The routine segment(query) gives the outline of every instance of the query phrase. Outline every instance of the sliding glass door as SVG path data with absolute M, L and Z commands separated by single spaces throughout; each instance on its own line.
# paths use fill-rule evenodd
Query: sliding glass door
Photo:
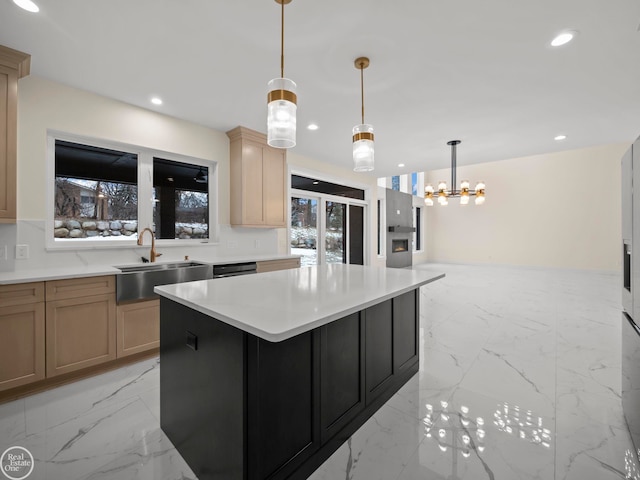
M 299 197 L 291 197 L 291 222 L 290 226 L 291 236 L 290 240 L 291 246 L 291 253 L 297 255 L 301 255 L 301 266 L 314 265 L 318 264 L 318 228 L 319 230 L 317 211 L 318 199 Z
M 361 204 L 357 205 L 350 202 L 322 195 L 317 197 L 309 196 L 296 192 L 291 201 L 290 239 L 291 253 L 297 255 L 301 255 L 301 266 L 338 263 L 364 264 L 364 254 L 365 250 L 364 235 L 365 205 Z M 318 211 L 325 213 L 318 216 Z

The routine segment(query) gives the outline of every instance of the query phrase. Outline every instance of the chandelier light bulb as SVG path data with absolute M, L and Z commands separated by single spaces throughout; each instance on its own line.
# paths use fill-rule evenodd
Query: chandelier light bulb
M 433 206 L 434 202 L 433 201 L 434 188 L 431 184 L 427 184 L 425 188 L 425 192 L 424 197 L 425 205 L 429 206 Z
M 462 194 L 461 195 L 460 201 L 460 205 L 467 205 L 469 202 L 469 197 L 468 192 L 466 195 Z

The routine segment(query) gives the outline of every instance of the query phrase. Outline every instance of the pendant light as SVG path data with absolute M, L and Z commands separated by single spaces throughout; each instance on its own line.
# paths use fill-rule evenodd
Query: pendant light
M 281 60 L 280 77 L 272 79 L 268 84 L 267 142 L 270 146 L 278 148 L 290 148 L 296 146 L 296 113 L 297 107 L 296 84 L 291 80 L 284 77 L 284 6 L 293 0 L 275 0 L 281 7 Z
M 470 190 L 470 182 L 467 180 L 463 180 L 460 185 L 460 189 L 456 190 L 457 159 L 456 152 L 457 145 L 462 142 L 459 140 L 452 140 L 446 143 L 451 147 L 451 184 L 452 188 L 450 191 L 445 181 L 440 181 L 438 185 L 437 195 L 437 200 L 440 205 L 444 206 L 448 205 L 448 198 L 460 197 L 460 205 L 469 205 L 470 196 L 475 196 L 475 204 L 480 205 L 484 204 L 485 198 L 485 184 L 481 181 L 477 183 L 474 190 Z M 434 206 L 434 196 L 436 193 L 432 185 L 425 186 L 425 205 L 430 206 Z
M 367 172 L 374 170 L 374 140 L 373 125 L 365 124 L 364 117 L 364 97 L 363 74 L 363 70 L 369 66 L 370 62 L 367 57 L 360 57 L 355 60 L 355 67 L 360 70 L 361 84 L 361 107 L 362 123 L 353 127 L 353 151 L 354 171 L 359 172 Z

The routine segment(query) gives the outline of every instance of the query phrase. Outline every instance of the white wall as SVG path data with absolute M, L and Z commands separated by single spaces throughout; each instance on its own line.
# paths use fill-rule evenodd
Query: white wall
M 44 267 L 82 265 L 91 263 L 110 264 L 137 262 L 141 255 L 148 253 L 148 247 L 63 251 L 46 251 L 45 246 L 46 191 L 46 142 L 48 129 L 84 136 L 141 146 L 218 162 L 218 220 L 221 226 L 218 245 L 185 247 L 181 246 L 157 248 L 164 253 L 163 260 L 179 260 L 185 255 L 200 259 L 230 257 L 251 254 L 288 253 L 287 229 L 254 229 L 229 226 L 229 142 L 226 134 L 206 127 L 138 107 L 32 75 L 20 80 L 18 110 L 18 225 L 0 225 L 0 246 L 8 245 L 9 259 L 0 263 L 0 271 L 5 271 Z M 356 174 L 349 169 L 342 169 L 297 155 L 290 149 L 288 156 L 288 163 L 334 177 L 344 178 L 375 186 L 376 179 Z M 27 260 L 12 260 L 15 244 L 29 244 L 31 257 Z
M 483 206 L 470 205 L 461 207 L 457 199 L 451 200 L 446 208 L 436 204 L 427 209 L 427 245 L 429 261 L 458 263 L 483 263 L 613 271 L 619 271 L 621 267 L 621 228 L 620 161 L 629 144 L 616 144 L 467 166 L 458 168 L 457 180 L 468 179 L 473 187 L 477 181 L 485 181 L 487 188 L 486 202 Z M 450 169 L 427 172 L 428 182 L 435 186 L 439 180 L 450 181 Z

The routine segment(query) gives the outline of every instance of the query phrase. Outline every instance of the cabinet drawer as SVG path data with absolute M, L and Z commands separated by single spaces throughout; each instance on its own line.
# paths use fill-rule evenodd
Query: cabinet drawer
M 0 285 L 0 308 L 16 305 L 20 305 L 36 303 L 44 301 L 45 293 L 44 282 L 34 282 L 32 283 L 28 283 L 8 285 Z
M 260 273 L 274 271 L 287 269 L 300 268 L 300 258 L 291 258 L 289 259 L 285 259 L 265 261 L 260 261 L 256 263 L 257 267 L 257 273 Z
M 46 297 L 47 301 L 68 299 L 97 295 L 115 293 L 115 275 L 102 276 L 79 278 L 52 281 L 46 282 Z

